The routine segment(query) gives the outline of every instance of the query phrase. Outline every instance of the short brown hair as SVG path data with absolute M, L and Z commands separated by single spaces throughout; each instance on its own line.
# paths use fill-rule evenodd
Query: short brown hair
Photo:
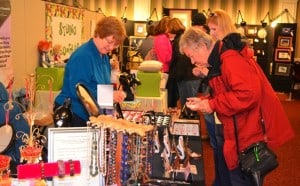
M 167 29 L 167 23 L 171 18 L 168 16 L 164 16 L 158 23 L 155 27 L 154 35 L 157 35 L 161 34 L 166 33 Z
M 167 23 L 167 28 L 169 33 L 174 34 L 180 34 L 184 32 L 185 31 L 185 27 L 181 21 L 179 20 L 181 19 L 175 18 L 171 18 Z
M 123 43 L 123 42 L 126 37 L 126 31 L 124 25 L 120 20 L 113 16 L 107 16 L 109 17 L 105 17 L 98 21 L 94 33 L 94 37 L 97 37 L 104 38 L 112 35 L 115 40 L 115 42 L 119 44 Z

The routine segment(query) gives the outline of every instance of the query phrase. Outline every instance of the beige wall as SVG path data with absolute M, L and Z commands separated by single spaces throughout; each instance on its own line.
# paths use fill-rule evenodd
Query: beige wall
M 11 0 L 12 29 L 12 60 L 15 80 L 14 89 L 18 89 L 25 86 L 25 79 L 28 74 L 35 73 L 35 69 L 39 64 L 39 56 L 38 52 L 37 47 L 38 42 L 45 39 L 45 1 L 39 0 Z M 84 27 L 85 31 L 84 33 L 83 40 L 85 41 L 89 39 L 91 35 L 90 25 L 92 20 L 98 21 L 102 16 L 94 12 L 86 11 L 84 19 Z
M 45 20 L 44 1 L 38 0 L 30 0 L 30 2 L 27 0 L 11 0 L 11 7 L 12 23 L 11 27 L 12 33 L 11 40 L 12 38 L 12 60 L 14 72 L 15 81 L 14 88 L 17 89 L 25 86 L 25 78 L 27 74 L 34 73 L 35 69 L 38 64 L 38 58 L 37 45 L 38 41 L 45 38 L 44 30 L 45 26 Z

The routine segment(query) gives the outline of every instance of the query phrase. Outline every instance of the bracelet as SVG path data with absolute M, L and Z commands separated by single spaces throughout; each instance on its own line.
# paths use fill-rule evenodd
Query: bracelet
M 59 178 L 63 178 L 65 175 L 65 165 L 63 160 L 59 160 L 57 161 L 58 165 L 58 176 Z
M 41 179 L 45 179 L 45 173 L 44 162 L 42 161 L 40 162 L 41 174 Z
M 70 172 L 70 176 L 74 176 L 75 172 L 74 165 L 74 163 L 72 159 L 69 160 Z

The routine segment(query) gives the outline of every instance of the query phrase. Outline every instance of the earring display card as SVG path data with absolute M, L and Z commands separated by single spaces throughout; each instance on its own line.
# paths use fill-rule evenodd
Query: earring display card
M 199 120 L 193 120 L 181 119 L 177 119 L 172 122 L 172 126 L 170 128 L 170 133 L 173 135 L 193 136 L 200 136 L 200 128 Z

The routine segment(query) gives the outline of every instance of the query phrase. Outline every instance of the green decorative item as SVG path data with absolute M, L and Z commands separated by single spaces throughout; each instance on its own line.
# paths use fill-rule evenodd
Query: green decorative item
M 55 68 L 57 67 L 49 68 L 37 67 L 36 72 L 36 89 L 39 90 L 50 90 L 52 86 L 52 90 L 54 91 L 58 91 L 61 90 L 63 82 L 64 70 L 64 68 Z
M 160 95 L 160 87 L 161 77 L 161 73 L 157 72 L 153 73 L 149 72 L 145 72 L 139 71 L 137 73 L 137 77 L 138 79 L 141 83 L 141 85 L 137 86 L 136 89 L 136 96 L 145 97 L 159 97 Z

